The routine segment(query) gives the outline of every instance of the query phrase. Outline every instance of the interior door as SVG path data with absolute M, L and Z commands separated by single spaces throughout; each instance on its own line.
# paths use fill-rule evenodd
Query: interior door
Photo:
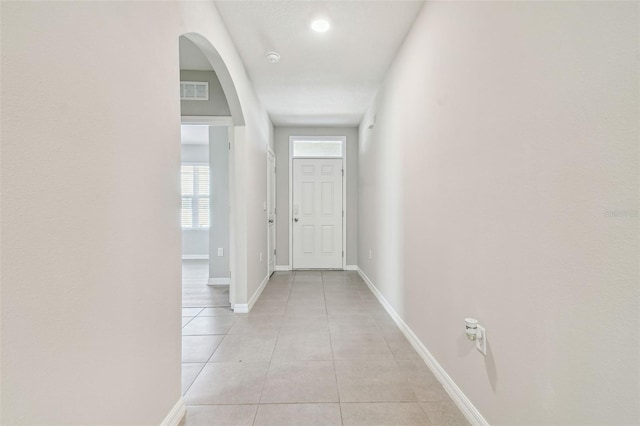
M 268 192 L 267 196 L 268 228 L 268 272 L 269 276 L 274 272 L 275 268 L 276 248 L 276 224 L 275 226 L 276 218 L 276 179 L 275 158 L 273 153 L 269 150 L 268 155 L 268 174 L 267 178 Z
M 342 159 L 293 159 L 293 201 L 292 205 L 293 235 L 293 269 L 342 269 L 342 229 L 343 223 L 342 209 L 343 191 L 342 180 Z

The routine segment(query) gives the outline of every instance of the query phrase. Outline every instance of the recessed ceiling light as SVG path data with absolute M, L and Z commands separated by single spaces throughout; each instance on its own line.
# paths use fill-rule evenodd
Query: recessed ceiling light
M 328 31 L 330 28 L 330 24 L 328 20 L 324 19 L 316 19 L 311 23 L 311 27 L 314 31 L 322 33 Z
M 272 52 L 268 52 L 266 56 L 268 61 L 271 63 L 278 63 L 280 59 L 280 55 L 276 52 L 274 51 L 270 51 Z

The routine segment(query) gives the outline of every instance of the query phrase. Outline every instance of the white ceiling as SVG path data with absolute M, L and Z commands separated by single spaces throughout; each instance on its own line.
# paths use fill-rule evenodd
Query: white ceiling
M 217 7 L 238 50 L 256 90 L 275 126 L 311 125 L 320 126 L 357 126 L 367 109 L 389 66 L 424 1 L 236 1 L 216 1 Z M 317 17 L 327 17 L 332 28 L 326 33 L 315 33 L 310 28 L 310 22 Z M 277 51 L 282 57 L 278 64 L 270 64 L 265 57 L 268 51 Z

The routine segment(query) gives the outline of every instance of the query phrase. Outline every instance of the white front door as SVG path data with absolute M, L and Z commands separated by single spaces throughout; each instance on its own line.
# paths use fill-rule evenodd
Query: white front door
M 276 212 L 275 208 L 276 204 L 276 179 L 275 158 L 273 153 L 270 150 L 267 155 L 268 157 L 267 183 L 268 187 L 267 203 L 268 223 L 268 274 L 269 276 L 275 271 L 276 245 L 275 225 L 276 219 Z
M 292 205 L 293 233 L 293 269 L 342 269 L 342 245 L 343 210 L 342 159 L 293 159 L 293 201 Z

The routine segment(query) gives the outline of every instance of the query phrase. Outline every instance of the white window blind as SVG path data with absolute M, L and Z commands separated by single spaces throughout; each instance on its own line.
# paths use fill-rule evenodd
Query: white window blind
M 210 194 L 209 171 L 209 166 L 205 165 L 189 165 L 183 164 L 181 170 L 182 205 L 181 214 L 181 223 L 183 228 L 207 228 L 210 226 L 209 207 Z

